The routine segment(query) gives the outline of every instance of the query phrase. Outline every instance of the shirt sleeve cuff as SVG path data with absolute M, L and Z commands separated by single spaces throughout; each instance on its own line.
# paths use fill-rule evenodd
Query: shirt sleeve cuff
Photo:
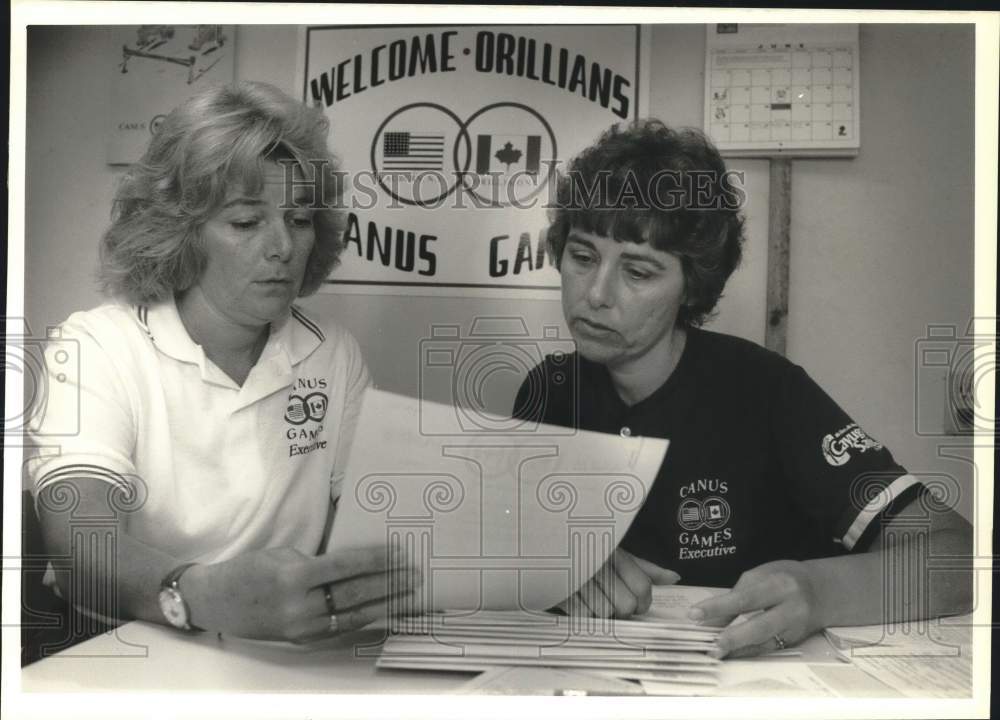
M 41 467 L 36 468 L 33 474 L 33 492 L 37 501 L 39 494 L 46 488 L 64 482 L 71 482 L 77 478 L 95 479 L 116 487 L 126 493 L 132 493 L 136 479 L 132 466 L 127 463 L 118 462 L 105 455 L 94 455 L 74 454 L 70 456 L 60 456 L 44 463 Z
M 880 490 L 852 519 L 848 519 L 848 524 L 845 533 L 834 539 L 849 551 L 867 546 L 871 539 L 871 534 L 879 525 L 879 518 L 902 507 L 910 502 L 924 486 L 918 478 L 911 474 L 904 474 L 897 477 Z

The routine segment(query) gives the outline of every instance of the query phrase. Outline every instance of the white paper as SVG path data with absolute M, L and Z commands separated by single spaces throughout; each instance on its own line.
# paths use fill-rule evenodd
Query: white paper
M 551 668 L 525 667 L 513 667 L 503 666 L 487 671 L 462 686 L 460 693 L 515 695 L 643 695 L 640 685 L 628 681 L 607 677 L 591 672 Z
M 725 660 L 719 668 L 719 683 L 717 688 L 702 688 L 699 694 L 709 694 L 720 696 L 800 696 L 836 697 L 837 693 L 818 676 L 807 663 L 792 661 Z M 641 684 L 647 695 L 679 695 L 690 694 L 690 688 L 672 682 L 664 683 L 644 679 Z
M 562 660 L 557 663 L 549 660 L 530 658 L 505 659 L 501 662 L 493 658 L 467 657 L 441 658 L 422 657 L 418 661 L 406 656 L 398 657 L 384 654 L 377 660 L 376 667 L 383 669 L 411 669 L 465 672 L 481 672 L 500 666 L 513 666 L 547 668 L 554 667 L 585 670 L 609 677 L 662 681 L 683 684 L 693 688 L 700 687 L 715 687 L 717 680 L 714 672 L 694 672 L 683 670 L 663 669 L 650 664 L 636 663 L 630 664 L 580 660 Z
M 929 697 L 950 698 L 971 696 L 972 687 L 972 615 L 893 624 L 827 628 L 826 635 L 837 646 L 842 657 L 873 677 L 907 697 Z
M 647 613 L 636 619 L 643 620 L 658 620 L 667 619 L 687 621 L 689 609 L 694 605 L 711 597 L 729 592 L 727 588 L 675 585 L 661 585 L 652 587 L 652 603 Z
M 951 698 L 972 697 L 972 669 L 971 654 L 954 657 L 912 657 L 884 656 L 855 656 L 850 659 L 854 665 L 907 697 L 916 698 Z
M 539 426 L 530 433 L 470 432 L 459 435 L 435 434 L 435 429 L 454 426 L 457 408 L 373 390 L 366 393 L 329 543 L 329 551 L 368 546 L 402 547 L 410 561 L 423 569 L 423 609 L 547 609 L 572 594 L 603 565 L 625 534 L 661 466 L 669 442 L 661 439 L 633 438 Z M 480 428 L 505 428 L 503 419 L 479 416 Z
M 972 614 L 966 616 L 881 625 L 832 627 L 826 630 L 826 635 L 834 644 L 852 658 L 860 656 L 902 656 L 921 657 L 932 656 L 955 657 L 962 655 L 971 655 L 972 627 Z

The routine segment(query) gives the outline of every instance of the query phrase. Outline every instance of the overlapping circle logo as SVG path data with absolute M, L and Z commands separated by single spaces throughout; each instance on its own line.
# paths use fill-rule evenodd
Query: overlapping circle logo
M 285 415 L 285 421 L 297 425 L 301 425 L 309 421 L 321 422 L 324 418 L 327 410 L 328 398 L 324 393 L 316 392 L 304 396 L 294 394 L 289 397 Z
M 543 116 L 528 106 L 513 102 L 497 102 L 479 109 L 464 122 L 451 110 L 437 103 L 419 102 L 406 105 L 390 113 L 375 132 L 370 152 L 372 170 L 381 188 L 395 200 L 411 206 L 434 207 L 458 189 L 473 195 L 483 204 L 501 207 L 525 203 L 542 191 L 555 167 L 557 148 L 555 133 Z
M 686 530 L 693 531 L 705 527 L 712 529 L 719 529 L 727 524 L 731 516 L 731 508 L 726 500 L 718 496 L 711 496 L 702 500 L 695 498 L 689 498 L 683 501 L 679 507 L 677 515 L 678 524 Z

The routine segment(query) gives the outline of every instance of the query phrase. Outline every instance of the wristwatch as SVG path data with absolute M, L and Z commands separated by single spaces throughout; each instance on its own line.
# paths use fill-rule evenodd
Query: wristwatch
M 197 632 L 202 630 L 190 623 L 191 617 L 189 608 L 180 591 L 178 583 L 183 573 L 196 564 L 192 562 L 183 564 L 171 571 L 162 581 L 158 599 L 160 610 L 167 622 L 175 628 L 188 632 Z

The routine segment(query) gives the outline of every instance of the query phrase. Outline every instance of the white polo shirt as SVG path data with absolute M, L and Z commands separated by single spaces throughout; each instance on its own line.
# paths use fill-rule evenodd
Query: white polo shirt
M 317 552 L 328 515 L 331 495 L 338 495 L 361 398 L 370 380 L 358 345 L 349 333 L 328 321 L 308 317 L 295 305 L 284 319 L 273 323 L 267 345 L 241 388 L 211 361 L 185 330 L 173 300 L 148 307 L 111 304 L 73 314 L 61 327 L 62 339 L 47 346 L 48 387 L 44 416 L 32 439 L 42 448 L 26 467 L 36 494 L 49 484 L 86 475 L 112 484 L 131 483 L 139 493 L 138 508 L 127 513 L 128 534 L 180 559 L 209 563 L 225 560 L 251 550 L 273 547 L 293 547 L 308 555 Z M 76 367 L 58 352 L 78 352 L 79 368 L 57 378 L 59 368 Z

